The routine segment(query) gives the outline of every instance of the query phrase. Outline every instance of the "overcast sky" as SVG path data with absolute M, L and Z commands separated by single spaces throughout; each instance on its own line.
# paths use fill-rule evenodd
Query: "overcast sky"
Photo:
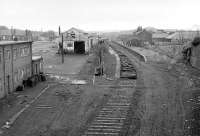
M 71 27 L 76 27 L 85 30 L 108 30 L 123 30 L 134 29 L 140 25 L 144 27 L 150 26 L 160 28 L 168 28 L 187 29 L 194 28 L 194 25 L 200 25 L 200 0 L 0 0 L 0 11 L 1 15 L 0 20 L 0 25 L 12 26 L 16 28 L 36 30 L 57 30 L 59 24 L 62 27 L 60 28 L 65 30 Z

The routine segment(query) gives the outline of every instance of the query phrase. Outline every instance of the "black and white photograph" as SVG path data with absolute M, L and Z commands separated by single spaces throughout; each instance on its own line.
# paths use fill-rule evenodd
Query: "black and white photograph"
M 200 0 L 194 0 L 0 0 L 0 136 L 200 136 L 200 13 Z

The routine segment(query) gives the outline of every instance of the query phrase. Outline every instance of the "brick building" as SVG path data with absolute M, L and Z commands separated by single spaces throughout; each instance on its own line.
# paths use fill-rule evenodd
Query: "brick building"
M 151 44 L 152 42 L 152 33 L 144 29 L 140 31 L 136 31 L 138 32 L 134 33 L 134 36 L 141 40 L 144 44 Z
M 23 80 L 25 80 L 32 75 L 32 42 L 23 42 L 17 41 L 19 42 L 9 41 L 2 41 L 4 42 L 0 42 L 0 98 L 1 98 L 12 92 L 16 89 L 16 87 L 22 84 Z
M 164 32 L 156 32 L 158 33 L 154 33 L 152 36 L 152 40 L 155 45 L 164 45 L 170 43 L 171 43 L 171 39 L 168 38 L 169 34 Z

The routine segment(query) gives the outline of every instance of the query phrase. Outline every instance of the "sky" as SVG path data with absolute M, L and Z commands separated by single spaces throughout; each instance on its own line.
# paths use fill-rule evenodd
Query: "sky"
M 139 26 L 147 27 L 149 26 L 158 28 L 163 29 L 196 29 L 198 26 L 200 29 L 200 0 L 0 0 L 0 11 L 1 15 L 0 20 L 0 25 L 5 25 L 9 27 L 13 26 L 15 28 L 35 30 L 43 30 L 41 31 L 52 30 L 57 31 L 59 25 L 61 26 L 61 30 L 66 30 L 72 27 L 74 27 L 88 31 L 102 31 L 125 30 L 129 30 L 137 28 Z

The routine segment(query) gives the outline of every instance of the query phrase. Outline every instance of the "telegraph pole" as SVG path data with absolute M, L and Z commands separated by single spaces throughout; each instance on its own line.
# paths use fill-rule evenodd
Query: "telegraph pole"
M 59 36 L 61 39 L 61 41 L 59 41 L 59 47 L 61 55 L 62 63 L 64 63 L 64 57 L 63 44 L 63 34 L 61 34 L 61 30 L 59 25 Z
M 61 50 L 62 56 L 62 63 L 64 63 L 64 53 L 63 49 L 64 51 L 63 46 L 63 33 L 62 35 L 62 44 L 61 42 L 62 48 L 62 52 Z

